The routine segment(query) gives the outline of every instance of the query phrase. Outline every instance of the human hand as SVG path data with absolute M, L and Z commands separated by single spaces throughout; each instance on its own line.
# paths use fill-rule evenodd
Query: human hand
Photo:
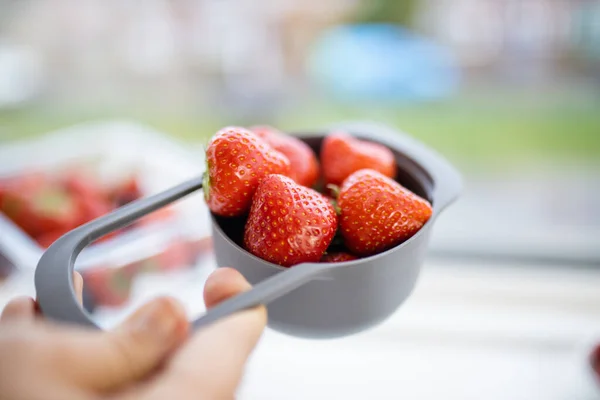
M 190 335 L 188 322 L 183 308 L 173 299 L 163 297 L 152 301 L 139 309 L 121 325 L 110 331 L 97 331 L 75 326 L 60 325 L 44 319 L 39 313 L 35 301 L 30 298 L 15 299 L 6 306 L 0 318 L 0 399 L 96 399 L 100 398 L 119 399 L 229 399 L 234 397 L 248 358 L 258 341 L 266 324 L 266 310 L 263 306 L 240 312 L 204 328 Z M 209 308 L 230 297 L 251 288 L 244 278 L 234 269 L 222 268 L 214 272 L 207 281 L 204 291 L 205 302 Z M 83 280 L 79 274 L 74 274 L 75 289 L 81 299 Z

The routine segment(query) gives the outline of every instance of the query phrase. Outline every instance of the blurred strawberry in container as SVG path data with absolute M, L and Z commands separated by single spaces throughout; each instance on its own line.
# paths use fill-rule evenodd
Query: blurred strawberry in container
M 76 166 L 72 166 L 67 170 L 55 175 L 32 173 L 14 177 L 0 181 L 0 211 L 33 238 L 41 246 L 46 248 L 68 231 L 111 212 L 117 208 L 143 197 L 137 177 L 133 176 L 111 186 L 101 183 L 94 174 Z M 176 216 L 171 209 L 165 208 L 148 215 L 129 227 L 148 224 L 158 221 L 164 221 Z M 122 232 L 117 231 L 109 234 L 98 240 L 98 242 L 106 241 L 117 236 Z
M 131 273 L 131 268 L 113 268 L 104 266 L 92 268 L 83 272 L 82 274 L 84 281 L 84 287 L 95 306 L 101 306 L 116 307 L 124 305 L 129 300 L 133 278 L 134 274 Z
M 204 169 L 204 163 L 193 150 L 150 128 L 128 122 L 110 121 L 83 124 L 48 133 L 31 140 L 23 140 L 0 146 L 0 266 L 3 255 L 16 271 L 34 269 L 44 250 L 70 230 L 109 213 L 131 202 L 164 190 L 201 173 Z M 159 275 L 158 280 L 169 280 L 171 275 L 177 280 L 183 269 L 203 268 L 206 264 L 196 262 L 200 254 L 210 254 L 210 224 L 204 218 L 206 208 L 201 199 L 191 197 L 169 207 L 158 210 L 134 222 L 125 228 L 105 236 L 87 246 L 77 259 L 75 267 L 84 277 L 84 305 L 89 312 L 96 307 L 104 307 L 97 317 L 101 319 L 119 312 L 119 308 L 134 300 L 131 291 L 139 276 L 147 273 Z M 135 150 L 117 151 L 126 147 Z
M 0 211 L 36 241 L 42 248 L 47 248 L 67 232 L 81 225 L 100 217 L 144 196 L 137 177 L 133 175 L 111 185 L 102 182 L 91 172 L 82 167 L 71 166 L 56 174 L 32 173 L 0 180 Z M 94 306 L 119 307 L 129 300 L 133 280 L 138 274 L 179 270 L 191 267 L 198 256 L 211 251 L 212 243 L 210 237 L 193 240 L 176 239 L 166 243 L 164 248 L 138 260 L 121 265 L 103 265 L 82 270 L 87 300 Z M 178 215 L 173 207 L 165 207 L 144 216 L 128 227 L 101 237 L 97 242 L 104 242 L 114 238 L 136 227 L 147 227 L 175 219 Z
M 212 251 L 212 237 L 206 237 L 196 240 L 175 240 L 153 255 L 120 267 L 104 267 L 92 268 L 82 272 L 88 299 L 92 303 L 91 307 L 101 306 L 106 307 L 120 307 L 129 300 L 133 280 L 141 274 L 150 273 L 166 273 L 188 268 L 193 265 L 199 257 L 208 254 Z
M 134 177 L 130 177 L 121 183 L 110 189 L 108 194 L 112 202 L 118 207 L 126 204 L 139 198 L 143 196 L 138 180 Z
M 30 235 L 36 238 L 50 232 L 60 231 L 65 232 L 79 225 L 80 217 L 79 209 L 70 194 L 61 188 L 45 183 L 41 187 L 33 188 L 24 188 L 19 185 L 11 185 L 3 194 L 0 210 Z

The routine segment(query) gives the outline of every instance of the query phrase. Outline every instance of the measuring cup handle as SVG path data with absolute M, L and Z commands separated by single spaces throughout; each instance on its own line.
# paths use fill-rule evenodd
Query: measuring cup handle
M 82 308 L 78 302 L 73 287 L 72 275 L 76 258 L 87 245 L 109 233 L 125 226 L 147 214 L 202 188 L 202 177 L 198 177 L 157 195 L 133 202 L 111 213 L 90 222 L 66 234 L 51 245 L 39 261 L 35 276 L 35 284 L 39 306 L 47 318 L 98 328 L 95 323 Z M 248 308 L 267 303 L 291 291 L 319 275 L 325 274 L 329 269 L 326 264 L 301 264 L 282 272 L 257 284 L 249 291 L 236 296 L 223 302 L 192 323 L 195 330 L 219 319 Z
M 193 329 L 197 329 L 212 323 L 215 321 L 240 311 L 254 307 L 262 304 L 265 305 L 299 287 L 308 281 L 327 274 L 331 268 L 326 264 L 315 264 L 307 263 L 297 265 L 279 273 L 258 283 L 249 291 L 239 294 L 223 302 L 212 308 L 205 314 L 193 322 Z
M 158 194 L 132 202 L 108 214 L 81 226 L 67 233 L 51 245 L 41 257 L 35 272 L 35 285 L 38 302 L 42 313 L 48 318 L 66 322 L 70 322 L 93 327 L 97 326 L 78 303 L 73 287 L 72 275 L 75 261 L 83 249 L 89 244 L 107 234 L 124 227 L 146 215 L 202 188 L 202 175 Z

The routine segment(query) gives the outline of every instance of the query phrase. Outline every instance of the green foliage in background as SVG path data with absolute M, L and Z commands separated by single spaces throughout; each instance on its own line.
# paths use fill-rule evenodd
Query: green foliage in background
M 399 24 L 405 26 L 410 26 L 415 12 L 418 0 L 363 0 L 360 4 L 354 19 L 358 23 L 386 23 Z
M 580 162 L 600 162 L 600 103 L 596 99 L 562 97 L 550 94 L 542 96 L 505 95 L 495 92 L 493 96 L 466 96 L 436 103 L 384 105 L 370 104 L 347 106 L 314 99 L 290 106 L 278 112 L 273 119 L 266 121 L 244 121 L 248 124 L 267 123 L 288 130 L 307 130 L 346 120 L 372 120 L 389 124 L 410 134 L 436 149 L 456 162 L 484 165 L 507 165 L 518 163 L 552 162 L 556 160 Z M 54 110 L 45 108 L 0 113 L 0 138 L 7 140 L 21 139 L 79 122 L 107 118 L 126 118 L 147 124 L 185 141 L 204 142 L 218 129 L 226 125 L 245 123 L 217 113 L 190 115 L 172 115 L 154 109 L 141 112 L 115 111 L 97 112 L 79 112 Z

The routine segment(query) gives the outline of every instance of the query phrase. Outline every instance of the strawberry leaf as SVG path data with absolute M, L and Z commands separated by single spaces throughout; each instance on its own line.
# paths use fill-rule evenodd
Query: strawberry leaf
M 71 198 L 67 192 L 61 189 L 56 189 L 52 188 L 50 189 L 45 189 L 35 197 L 33 205 L 35 209 L 44 215 L 53 216 L 60 215 L 65 210 L 73 209 L 73 203 Z

